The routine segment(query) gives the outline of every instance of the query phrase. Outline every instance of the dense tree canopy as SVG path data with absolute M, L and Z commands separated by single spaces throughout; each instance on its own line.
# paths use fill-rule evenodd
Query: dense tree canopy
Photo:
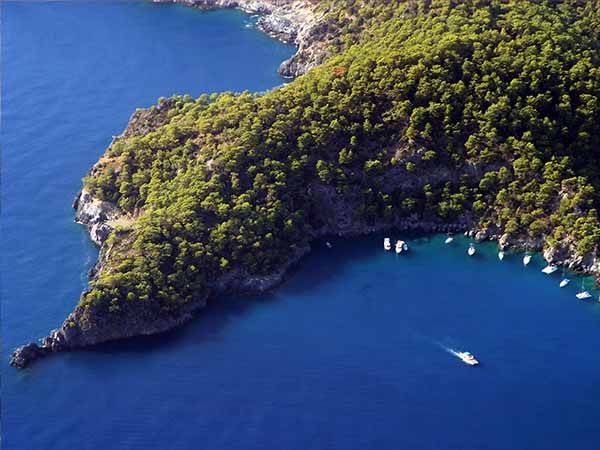
M 544 239 L 549 246 L 572 239 L 580 254 L 597 252 L 600 239 L 599 204 L 600 176 L 600 17 L 594 1 L 366 1 L 338 1 L 328 12 L 332 56 L 325 63 L 287 85 L 262 95 L 225 93 L 173 99 L 163 125 L 144 135 L 118 138 L 84 183 L 94 196 L 114 203 L 134 219 L 110 235 L 105 268 L 82 299 L 81 306 L 118 314 L 125 302 L 151 302 L 173 313 L 233 267 L 254 274 L 267 274 L 281 265 L 325 225 L 324 213 L 317 203 L 313 188 L 324 186 L 351 202 L 358 221 L 392 224 L 404 217 L 430 217 L 441 223 L 465 221 L 478 228 L 493 228 L 512 235 Z

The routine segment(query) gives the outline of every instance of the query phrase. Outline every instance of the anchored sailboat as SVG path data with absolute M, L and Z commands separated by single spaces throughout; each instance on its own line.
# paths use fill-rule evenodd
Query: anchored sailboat
M 474 244 L 471 243 L 469 247 L 467 252 L 469 256 L 471 256 L 475 255 L 476 251 Z
M 591 298 L 592 296 L 589 291 L 585 290 L 584 287 L 584 280 L 582 279 L 580 291 L 576 294 L 577 299 L 581 300 L 585 300 Z
M 560 288 L 564 288 L 565 287 L 570 283 L 570 279 L 566 278 L 566 270 L 563 266 L 562 274 L 562 278 L 560 284 L 559 283 Z

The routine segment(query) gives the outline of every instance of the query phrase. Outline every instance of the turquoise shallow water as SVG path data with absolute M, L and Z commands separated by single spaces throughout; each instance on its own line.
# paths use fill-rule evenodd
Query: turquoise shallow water
M 3 3 L 2 246 L 2 425 L 4 449 L 112 449 L 343 449 L 596 449 L 600 440 L 600 367 L 597 348 L 600 341 L 600 304 L 575 300 L 576 282 L 564 290 L 558 289 L 559 275 L 543 276 L 539 256 L 525 270 L 516 254 L 499 263 L 493 245 L 481 245 L 475 258 L 466 257 L 467 241 L 461 237 L 448 247 L 441 237 L 408 236 L 412 252 L 401 257 L 382 251 L 382 236 L 352 240 L 334 240 L 330 250 L 321 241 L 275 293 L 249 298 L 228 298 L 211 305 L 196 321 L 172 333 L 49 358 L 20 373 L 7 365 L 9 351 L 57 326 L 73 307 L 97 253 L 82 228 L 74 224 L 70 202 L 80 186 L 80 179 L 110 141 L 111 135 L 120 133 L 134 107 L 150 105 L 161 95 L 235 89 L 263 90 L 281 83 L 275 67 L 294 51 L 255 31 L 248 16 L 230 11 L 204 13 L 180 7 L 139 3 Z M 470 350 L 483 362 L 479 368 L 467 367 L 447 350 Z

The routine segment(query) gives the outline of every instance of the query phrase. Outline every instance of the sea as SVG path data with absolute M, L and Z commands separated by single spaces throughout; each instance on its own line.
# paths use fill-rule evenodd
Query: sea
M 71 205 L 84 176 L 137 107 L 147 107 L 172 94 L 198 95 L 218 91 L 264 91 L 286 82 L 277 75 L 278 64 L 296 51 L 255 29 L 256 18 L 234 10 L 205 12 L 177 5 L 108 1 L 4 2 L 0 5 L 2 37 L 2 175 L 0 255 L 1 288 L 1 445 L 4 450 L 447 450 L 596 450 L 600 444 L 600 307 L 597 290 L 592 300 L 579 301 L 574 296 L 583 281 L 591 291 L 593 282 L 568 273 L 572 283 L 560 289 L 561 271 L 549 276 L 540 272 L 543 262 L 538 254 L 526 268 L 520 254 L 509 253 L 500 263 L 494 244 L 478 244 L 475 256 L 467 256 L 468 239 L 460 235 L 447 246 L 443 236 L 395 232 L 355 239 L 316 241 L 312 253 L 294 267 L 285 282 L 272 293 L 252 297 L 237 296 L 215 300 L 191 323 L 173 332 L 49 357 L 20 372 L 7 364 L 13 348 L 41 337 L 58 326 L 75 305 L 98 253 L 82 227 L 74 223 Z M 410 251 L 401 255 L 383 251 L 383 237 L 408 240 Z M 469 351 L 481 361 L 477 368 L 464 364 L 454 352 Z

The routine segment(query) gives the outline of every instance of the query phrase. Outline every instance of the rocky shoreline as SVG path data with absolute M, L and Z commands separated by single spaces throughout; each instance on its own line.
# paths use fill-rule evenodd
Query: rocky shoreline
M 139 306 L 133 306 L 115 322 L 103 319 L 101 314 L 95 314 L 77 306 L 58 329 L 53 331 L 38 343 L 31 343 L 14 350 L 9 364 L 22 369 L 32 362 L 49 354 L 91 346 L 104 342 L 129 338 L 134 336 L 158 334 L 180 326 L 193 318 L 212 298 L 228 293 L 260 293 L 271 290 L 280 284 L 291 266 L 311 251 L 310 244 L 297 246 L 290 259 L 276 272 L 265 276 L 254 276 L 239 269 L 233 269 L 209 285 L 209 293 L 196 298 L 176 315 L 165 315 L 158 311 Z M 501 250 L 525 250 L 542 252 L 546 262 L 600 278 L 600 257 L 593 255 L 581 256 L 577 255 L 574 242 L 562 241 L 555 247 L 548 247 L 543 240 L 512 238 L 499 229 L 478 229 L 467 214 L 455 223 L 443 223 L 433 215 L 425 217 L 415 215 L 408 217 L 398 217 L 393 220 L 369 224 L 358 219 L 354 213 L 356 209 L 351 196 L 338 195 L 327 186 L 313 182 L 308 188 L 310 195 L 314 196 L 320 204 L 320 210 L 329 212 L 322 218 L 323 226 L 308 237 L 310 242 L 330 236 L 349 238 L 392 230 L 431 233 L 464 233 L 477 241 L 496 241 Z M 110 250 L 107 244 L 108 237 L 114 230 L 114 223 L 131 219 L 113 204 L 95 198 L 85 189 L 81 189 L 73 203 L 76 222 L 86 227 L 91 239 L 100 249 L 98 261 L 89 273 L 91 283 L 105 267 L 105 260 Z M 126 138 L 144 133 L 149 123 L 160 124 L 160 118 L 166 108 L 164 104 L 145 110 L 138 110 L 132 116 L 126 129 L 119 138 Z M 431 171 L 427 177 L 420 177 L 421 182 L 435 182 L 455 176 L 447 169 L 440 167 Z M 391 172 L 384 176 L 386 182 L 399 177 L 403 188 L 408 190 L 415 189 L 417 182 L 404 174 Z M 84 330 L 78 324 L 90 322 Z M 93 176 L 96 165 L 89 171 Z
M 190 320 L 206 306 L 209 296 L 205 295 L 194 300 L 175 316 L 160 317 L 159 312 L 148 317 L 148 312 L 142 310 L 123 315 L 127 319 L 122 323 L 97 323 L 85 330 L 73 325 L 79 322 L 83 312 L 78 306 L 67 318 L 59 329 L 53 331 L 38 343 L 30 343 L 15 350 L 9 363 L 18 368 L 24 368 L 32 362 L 49 354 L 91 346 L 104 342 L 129 338 L 134 336 L 159 334 L 180 326 Z M 600 278 L 600 258 L 575 256 L 574 248 L 567 245 L 552 248 L 544 246 L 544 241 L 511 239 L 505 234 L 475 229 L 468 218 L 455 223 L 443 223 L 433 220 L 425 220 L 414 217 L 373 225 L 358 223 L 340 212 L 338 204 L 338 213 L 331 216 L 331 221 L 312 235 L 311 241 L 333 235 L 348 238 L 390 230 L 432 233 L 464 233 L 479 241 L 496 241 L 501 249 L 541 251 L 546 262 L 565 267 L 574 271 L 586 273 Z M 100 256 L 97 264 L 90 272 L 90 280 L 103 268 L 103 256 L 107 250 L 105 243 L 112 229 L 110 222 L 124 215 L 112 204 L 94 199 L 86 190 L 82 190 L 74 201 L 75 221 L 87 227 L 91 239 L 100 247 Z M 287 263 L 276 272 L 262 277 L 253 276 L 235 268 L 210 284 L 212 297 L 228 293 L 259 293 L 271 290 L 282 282 L 290 267 L 310 252 L 310 245 L 298 247 Z
M 59 327 L 38 343 L 30 343 L 15 350 L 9 363 L 22 369 L 35 360 L 50 354 L 89 346 L 112 340 L 124 339 L 132 336 L 157 334 L 175 328 L 192 319 L 197 312 L 203 309 L 211 298 L 226 293 L 259 293 L 272 289 L 282 282 L 290 267 L 310 251 L 310 243 L 296 246 L 287 262 L 275 272 L 266 276 L 254 276 L 239 269 L 233 269 L 210 283 L 208 293 L 199 295 L 175 314 L 166 315 L 156 308 L 131 304 L 118 319 L 107 318 L 78 306 Z M 309 242 L 328 236 L 353 237 L 394 229 L 400 231 L 417 231 L 429 233 L 466 233 L 478 241 L 496 241 L 501 249 L 541 251 L 545 261 L 600 278 L 600 255 L 578 255 L 573 241 L 567 238 L 550 248 L 543 239 L 512 238 L 500 229 L 477 229 L 468 214 L 453 224 L 443 223 L 432 214 L 422 216 L 400 217 L 374 224 L 364 223 L 356 217 L 352 196 L 338 196 L 333 188 L 313 182 L 309 187 L 309 194 L 318 198 L 327 216 L 322 218 L 323 226 L 308 237 Z M 284 76 L 297 76 L 317 65 L 326 57 L 315 3 L 296 0 L 152 0 L 157 3 L 179 3 L 203 9 L 238 8 L 247 12 L 261 14 L 258 24 L 261 29 L 284 41 L 296 43 L 299 52 L 279 68 Z M 76 222 L 86 226 L 92 240 L 101 249 L 98 261 L 90 273 L 90 282 L 105 268 L 105 260 L 110 250 L 106 241 L 118 224 L 136 219 L 125 214 L 115 205 L 95 198 L 84 188 L 73 202 Z M 380 181 L 382 186 L 394 186 L 408 191 L 422 187 L 419 183 L 452 179 L 458 177 L 450 168 L 436 167 L 419 176 L 409 176 L 403 168 L 405 164 L 397 164 L 397 169 L 388 171 Z M 143 135 L 165 123 L 169 109 L 176 106 L 171 98 L 154 107 L 136 111 L 120 138 L 125 139 L 134 136 Z M 94 175 L 95 167 L 89 174 Z
M 296 45 L 297 51 L 292 57 L 281 63 L 278 71 L 283 77 L 293 78 L 305 73 L 310 69 L 320 64 L 326 57 L 326 45 L 322 42 L 323 30 L 319 27 L 322 14 L 317 12 L 318 2 L 307 0 L 150 0 L 154 3 L 176 3 L 204 10 L 212 10 L 224 8 L 232 8 L 239 9 L 247 13 L 261 15 L 256 24 L 260 30 L 283 42 Z

